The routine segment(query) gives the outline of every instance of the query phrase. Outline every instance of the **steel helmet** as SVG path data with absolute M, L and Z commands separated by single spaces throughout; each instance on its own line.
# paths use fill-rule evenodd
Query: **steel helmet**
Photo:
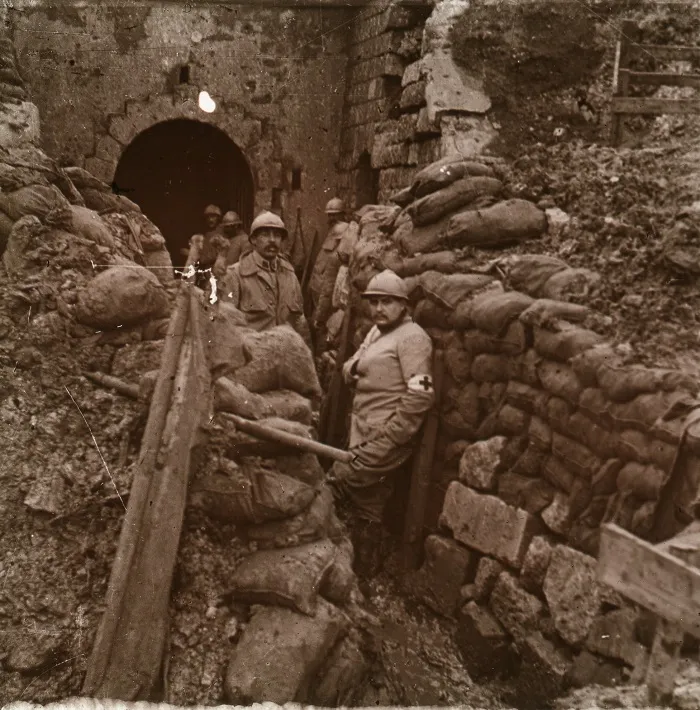
M 339 214 L 345 212 L 345 205 L 342 199 L 336 197 L 330 200 L 326 205 L 325 210 L 326 214 Z
M 281 231 L 284 237 L 288 237 L 288 233 L 283 221 L 279 216 L 269 211 L 264 211 L 253 220 L 251 227 L 251 236 L 254 236 L 256 231 L 263 228 L 273 228 Z
M 408 290 L 404 280 L 391 270 L 387 269 L 371 278 L 363 295 L 363 297 L 374 296 L 389 296 L 401 299 L 408 300 Z
M 222 214 L 221 209 L 215 205 L 211 204 L 206 206 L 204 210 L 204 215 L 216 215 L 220 217 Z
M 239 215 L 234 211 L 227 211 L 224 215 L 221 224 L 223 226 L 238 226 L 242 225 L 242 221 Z

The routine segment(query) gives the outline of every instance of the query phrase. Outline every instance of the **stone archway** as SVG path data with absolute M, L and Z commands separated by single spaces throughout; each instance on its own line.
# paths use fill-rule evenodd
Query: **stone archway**
M 202 214 L 205 205 L 212 203 L 217 205 L 224 211 L 231 209 L 239 213 L 246 226 L 252 221 L 254 198 L 253 179 L 250 168 L 241 150 L 224 132 L 210 124 L 191 119 L 180 118 L 159 122 L 138 134 L 123 151 L 114 173 L 113 188 L 133 200 L 159 228 L 165 237 L 174 264 L 181 264 L 184 260 L 180 250 L 186 247 L 192 234 L 203 231 Z

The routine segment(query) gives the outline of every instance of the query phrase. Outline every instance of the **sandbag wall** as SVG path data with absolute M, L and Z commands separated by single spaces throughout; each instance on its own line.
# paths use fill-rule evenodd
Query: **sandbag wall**
M 696 406 L 697 383 L 680 372 L 634 366 L 631 352 L 607 344 L 594 328 L 601 318 L 579 302 L 598 277 L 593 271 L 569 268 L 559 258 L 523 254 L 523 246 L 547 228 L 546 215 L 533 204 L 507 199 L 507 187 L 491 171 L 501 165 L 455 158 L 443 160 L 418 174 L 413 184 L 393 198 L 405 208 L 389 205 L 366 207 L 357 214 L 362 228 L 351 266 L 358 320 L 357 344 L 369 326 L 359 294 L 372 274 L 385 267 L 395 269 L 408 282 L 414 316 L 445 354 L 445 386 L 441 393 L 439 438 L 428 510 L 431 535 L 426 539 L 423 569 L 407 578 L 405 587 L 435 610 L 458 619 L 466 664 L 475 677 L 518 674 L 518 689 L 536 700 L 556 695 L 569 684 L 622 682 L 644 658 L 650 639 L 644 616 L 595 581 L 600 524 L 612 521 L 641 537 L 669 536 L 690 520 L 700 474 L 699 450 L 692 425 L 681 448 L 681 437 Z M 489 245 L 488 259 L 477 247 Z

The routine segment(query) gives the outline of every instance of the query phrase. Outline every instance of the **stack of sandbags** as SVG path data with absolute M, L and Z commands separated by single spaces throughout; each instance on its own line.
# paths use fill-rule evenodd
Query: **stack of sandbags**
M 456 248 L 469 246 L 486 247 L 503 247 L 528 239 L 540 237 L 547 229 L 546 214 L 529 201 L 516 199 L 506 199 L 506 189 L 502 180 L 503 174 L 499 162 L 488 158 L 463 159 L 458 156 L 449 156 L 438 161 L 418 172 L 411 186 L 393 198 L 405 208 L 398 219 L 394 239 L 404 253 L 410 255 L 435 251 L 441 246 Z

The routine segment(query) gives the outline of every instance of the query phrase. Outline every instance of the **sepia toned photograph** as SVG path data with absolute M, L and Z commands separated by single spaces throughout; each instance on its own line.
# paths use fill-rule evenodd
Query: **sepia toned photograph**
M 502 710 L 700 709 L 700 95 L 700 0 L 233 0 L 0 0 L 0 707 L 15 710 L 147 710 L 151 708 L 452 708 Z

